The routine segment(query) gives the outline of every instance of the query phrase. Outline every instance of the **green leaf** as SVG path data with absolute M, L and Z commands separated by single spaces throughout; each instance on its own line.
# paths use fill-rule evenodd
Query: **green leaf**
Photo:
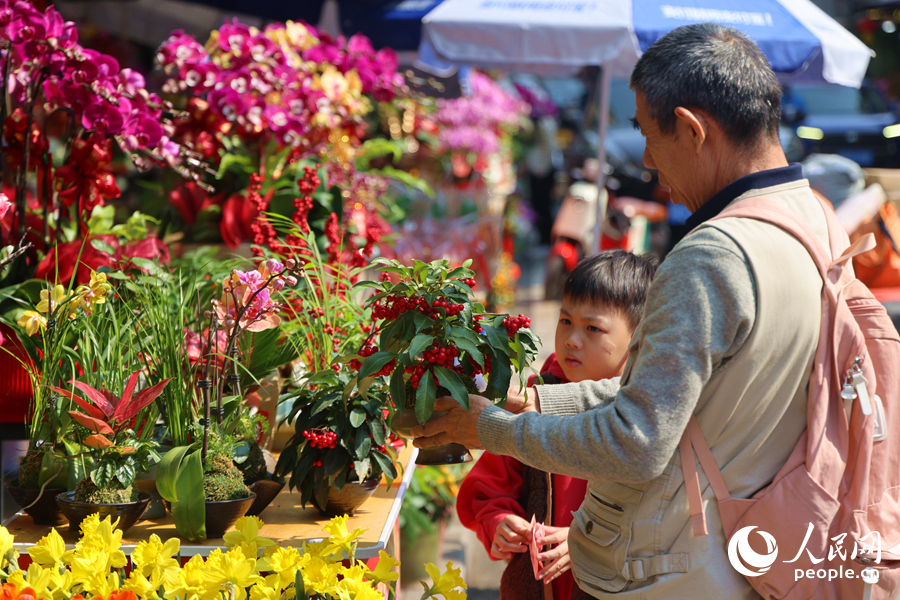
M 434 410 L 436 388 L 432 372 L 429 368 L 422 376 L 416 394 L 416 401 L 415 410 L 417 421 L 421 424 L 427 422 Z
M 406 383 L 403 376 L 403 369 L 395 369 L 390 378 L 390 392 L 391 398 L 395 406 L 402 409 L 406 406 Z
M 415 357 L 423 350 L 429 346 L 433 341 L 434 337 L 425 333 L 418 333 L 412 340 L 409 345 L 408 354 L 411 357 Z
M 219 169 L 216 175 L 216 179 L 221 180 L 228 171 L 234 171 L 239 174 L 253 171 L 252 161 L 249 156 L 243 154 L 225 153 L 221 159 Z
M 350 423 L 353 428 L 358 428 L 366 421 L 367 415 L 364 409 L 356 405 L 351 411 L 349 418 Z
M 250 452 L 250 445 L 245 441 L 241 441 L 235 445 L 233 453 L 233 459 L 235 463 L 239 465 L 244 463 L 249 458 Z
M 476 345 L 482 344 L 484 340 L 468 328 L 455 326 L 450 326 L 448 329 L 448 337 L 455 340 L 464 339 L 470 342 L 471 344 Z
M 107 488 L 115 475 L 115 466 L 106 460 L 98 465 L 91 473 L 91 480 L 100 488 Z
M 453 398 L 463 406 L 467 410 L 469 410 L 469 398 L 467 389 L 457 373 L 444 367 L 436 366 L 434 371 L 441 386 L 449 390 Z
M 411 311 L 405 314 L 413 314 L 413 321 L 415 329 L 414 332 L 416 335 L 424 329 L 431 327 L 435 322 L 423 313 L 418 311 Z
M 369 429 L 372 435 L 372 440 L 375 446 L 379 446 L 384 445 L 386 433 L 384 424 L 381 420 L 375 419 L 370 419 L 368 422 Z
M 203 483 L 203 469 L 199 444 L 188 446 L 180 446 L 172 449 L 164 455 L 157 468 L 157 489 L 162 497 L 171 503 L 173 517 L 179 535 L 190 541 L 201 541 L 206 539 L 205 520 L 205 495 Z
M 118 467 L 115 474 L 116 479 L 125 487 L 127 487 L 133 483 L 136 475 L 135 469 L 131 463 L 127 462 Z
M 360 380 L 373 375 L 380 371 L 388 363 L 396 357 L 394 353 L 382 351 L 374 354 L 368 357 L 360 369 L 358 376 Z
M 323 462 L 324 472 L 327 477 L 335 474 L 340 470 L 346 466 L 350 458 L 347 451 L 344 448 L 337 446 L 328 450 L 322 460 Z
M 295 600 L 307 600 L 310 598 L 306 592 L 303 577 L 303 570 L 298 569 L 296 573 L 295 580 Z
M 365 429 L 358 429 L 354 442 L 354 451 L 357 459 L 361 460 L 367 457 L 372 447 L 372 439 L 369 435 L 369 432 Z
M 484 367 L 484 358 L 482 353 L 477 346 L 467 339 L 462 337 L 458 337 L 454 339 L 454 341 L 459 349 L 465 352 L 476 361 L 479 366 Z
M 115 255 L 116 253 L 115 249 L 112 246 L 100 239 L 95 238 L 91 240 L 91 244 L 93 248 L 97 250 L 111 255 Z
M 489 386 L 489 391 L 493 391 L 492 398 L 501 398 L 506 396 L 510 385 L 511 373 L 509 362 L 505 355 L 501 355 L 499 352 L 493 351 L 491 358 L 491 372 L 488 378 Z
M 395 465 L 391 459 L 383 453 L 377 450 L 373 450 L 371 454 L 381 471 L 387 477 L 390 479 L 396 479 L 398 474 Z

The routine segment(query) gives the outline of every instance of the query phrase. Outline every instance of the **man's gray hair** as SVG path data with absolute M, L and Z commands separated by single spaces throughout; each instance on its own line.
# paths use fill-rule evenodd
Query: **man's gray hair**
M 676 119 L 674 111 L 677 107 L 700 109 L 716 120 L 735 144 L 755 144 L 767 138 L 777 140 L 781 109 L 781 87 L 767 60 L 757 45 L 745 35 L 735 29 L 715 24 L 707 23 L 680 27 L 660 38 L 641 56 L 630 77 L 630 87 L 643 95 L 649 114 L 658 124 L 663 133 L 670 134 L 675 131 Z

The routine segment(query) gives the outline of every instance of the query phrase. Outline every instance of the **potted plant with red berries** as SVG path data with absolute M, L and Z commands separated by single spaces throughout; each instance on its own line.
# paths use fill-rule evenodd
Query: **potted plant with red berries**
M 277 477 L 290 477 L 289 488 L 300 491 L 302 506 L 311 503 L 325 516 L 352 514 L 376 489 L 383 474 L 390 484 L 398 475 L 396 464 L 397 452 L 391 447 L 384 408 L 388 394 L 386 381 L 373 381 L 364 397 L 350 382 L 356 374 L 336 363 L 335 367 L 311 373 L 293 395 L 282 400 L 294 403 L 286 421 L 294 424 L 296 432 L 280 455 L 275 471 Z
M 376 326 L 356 355 L 345 357 L 350 366 L 358 370 L 355 382 L 363 398 L 377 381 L 389 381 L 391 416 L 390 427 L 405 437 L 416 423 L 423 423 L 439 415 L 433 411 L 436 397 L 451 396 L 468 410 L 470 393 L 480 394 L 500 404 L 505 401 L 514 369 L 518 374 L 520 387 L 524 388 L 530 363 L 537 357 L 538 338 L 531 330 L 528 317 L 486 313 L 484 307 L 471 299 L 474 274 L 469 268 L 471 259 L 454 269 L 445 259 L 426 263 L 416 260 L 411 267 L 394 260 L 376 259 L 383 281 L 357 283 L 356 289 L 371 288 L 377 292 L 366 301 Z M 469 461 L 472 457 L 457 443 L 419 451 L 417 464 L 444 464 Z

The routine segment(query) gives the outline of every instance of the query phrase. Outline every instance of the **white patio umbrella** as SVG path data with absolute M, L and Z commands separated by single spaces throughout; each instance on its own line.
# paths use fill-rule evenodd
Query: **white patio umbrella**
M 418 62 L 440 69 L 457 64 L 548 74 L 563 74 L 584 66 L 602 66 L 600 121 L 600 162 L 605 163 L 604 140 L 608 117 L 609 88 L 612 75 L 627 75 L 643 51 L 668 31 L 689 23 L 714 22 L 741 30 L 758 44 L 783 81 L 817 81 L 855 87 L 860 85 L 873 52 L 809 0 L 729 0 L 445 0 L 423 18 L 423 35 Z M 599 227 L 604 214 L 599 214 L 594 237 L 599 244 Z

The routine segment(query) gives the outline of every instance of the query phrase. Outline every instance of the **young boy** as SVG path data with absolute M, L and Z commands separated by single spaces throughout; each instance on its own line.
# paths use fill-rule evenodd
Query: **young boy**
M 573 512 L 578 509 L 585 495 L 586 481 L 571 477 L 543 472 L 523 464 L 510 457 L 498 456 L 485 452 L 462 483 L 457 500 L 457 510 L 462 524 L 476 533 L 493 560 L 510 559 L 500 584 L 501 600 L 569 600 L 577 590 L 571 573 L 566 539 Z M 564 383 L 615 377 L 622 374 L 632 334 L 642 316 L 647 293 L 656 268 L 653 262 L 622 250 L 612 250 L 584 259 L 575 268 L 565 283 L 555 339 L 555 351 L 540 370 L 545 383 Z M 543 581 L 535 581 L 528 546 L 532 517 L 545 524 L 545 546 L 554 546 L 538 555 L 542 567 L 538 575 Z

